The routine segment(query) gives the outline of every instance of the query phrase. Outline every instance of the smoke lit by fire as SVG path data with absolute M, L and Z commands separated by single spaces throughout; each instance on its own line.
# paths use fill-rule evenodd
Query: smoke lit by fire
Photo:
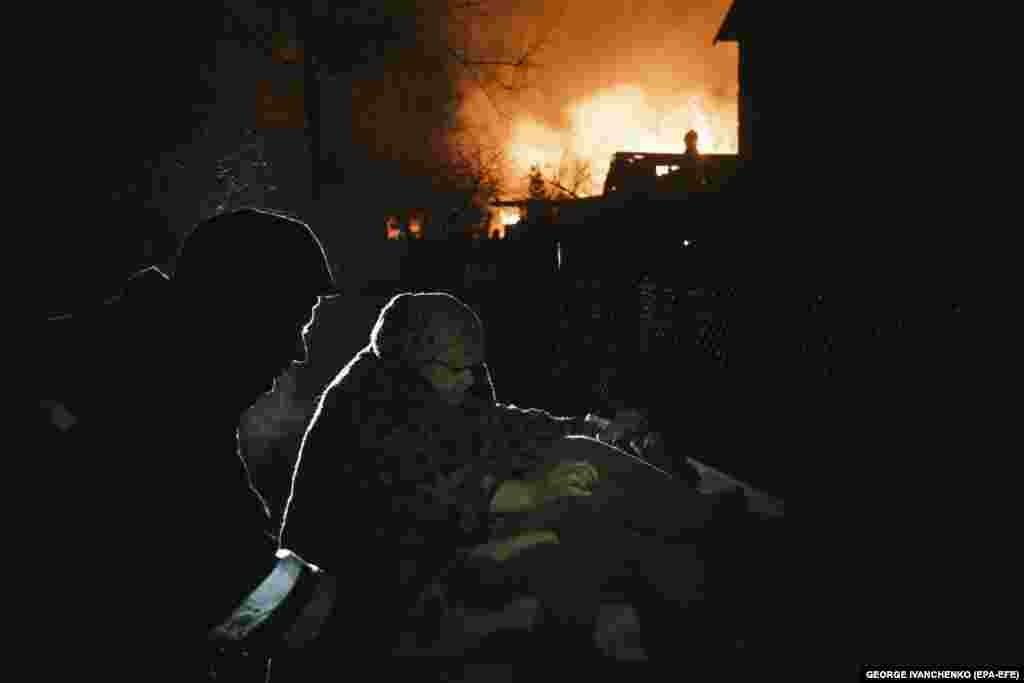
M 528 193 L 527 175 L 537 166 L 548 183 L 545 188 L 558 196 L 590 196 L 602 193 L 612 156 L 617 152 L 683 153 L 685 132 L 695 129 L 700 153 L 738 153 L 738 49 L 734 43 L 712 43 L 733 0 L 646 0 L 642 2 L 561 2 L 518 0 L 519 12 L 495 22 L 493 30 L 506 37 L 549 34 L 531 69 L 524 74 L 524 87 L 509 90 L 494 85 L 485 94 L 470 86 L 460 114 L 487 140 L 497 141 L 505 159 L 502 193 L 505 198 L 522 198 Z
M 262 395 L 244 414 L 239 429 L 245 440 L 273 439 L 296 433 L 303 429 L 313 410 L 313 404 L 311 400 L 301 399 L 296 396 L 297 382 L 294 369 L 290 369 L 275 379 L 272 390 Z
M 577 194 L 601 194 L 613 153 L 620 151 L 664 153 L 683 153 L 683 139 L 688 129 L 698 132 L 698 148 L 701 153 L 736 153 L 738 145 L 737 104 L 734 98 L 714 98 L 698 95 L 672 99 L 650 97 L 640 86 L 626 85 L 597 92 L 588 98 L 571 102 L 564 110 L 570 125 L 563 131 L 554 130 L 529 117 L 520 117 L 514 121 L 507 151 L 516 176 L 525 176 L 533 166 L 539 166 L 548 178 L 559 174 L 562 185 L 578 163 L 589 163 L 591 180 L 589 188 L 577 188 Z
M 480 54 L 506 59 L 529 47 L 528 68 L 456 71 L 457 110 L 450 111 L 452 146 L 482 159 L 500 159 L 481 176 L 494 183 L 498 199 L 519 199 L 528 196 L 530 170 L 538 167 L 546 183 L 538 187 L 534 176 L 534 197 L 540 187 L 556 197 L 585 197 L 602 193 L 613 154 L 624 151 L 681 154 L 685 149 L 684 137 L 689 130 L 697 131 L 699 152 L 734 154 L 738 152 L 738 47 L 733 43 L 712 44 L 733 0 L 646 0 L 640 3 L 527 0 L 487 0 L 488 12 L 475 22 L 469 40 Z M 414 138 L 425 136 L 403 112 L 384 132 L 384 111 L 373 120 L 390 148 L 421 148 Z M 486 234 L 515 233 L 516 212 L 492 210 Z M 391 127 L 412 141 L 404 145 L 395 145 Z M 433 231 L 433 219 L 427 218 L 422 229 L 428 238 Z M 400 233 L 406 238 L 412 232 L 403 222 Z

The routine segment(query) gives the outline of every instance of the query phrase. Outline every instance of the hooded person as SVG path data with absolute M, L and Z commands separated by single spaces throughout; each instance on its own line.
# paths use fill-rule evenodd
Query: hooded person
M 371 333 L 370 342 L 343 368 L 325 390 L 304 437 L 281 530 L 281 545 L 316 554 L 324 567 L 337 567 L 349 584 L 372 593 L 386 616 L 375 621 L 381 628 L 365 629 L 363 640 L 387 653 L 396 642 L 399 625 L 425 586 L 460 551 L 488 541 L 495 514 L 527 508 L 535 502 L 565 495 L 585 495 L 586 467 L 571 463 L 534 485 L 519 478 L 537 465 L 533 452 L 569 434 L 596 434 L 597 424 L 582 417 L 558 417 L 537 409 L 522 409 L 498 403 L 484 355 L 484 328 L 474 312 L 451 295 L 427 292 L 398 294 L 383 308 Z
M 421 608 L 425 590 L 444 608 L 445 575 L 472 582 L 476 561 L 499 562 L 530 547 L 554 546 L 570 535 L 594 557 L 609 524 L 623 526 L 628 521 L 668 537 L 703 527 L 720 501 L 714 497 L 700 496 L 652 465 L 592 438 L 623 427 L 619 423 L 605 424 L 593 416 L 560 417 L 539 409 L 523 409 L 499 402 L 486 361 L 483 324 L 473 310 L 451 295 L 434 292 L 397 294 L 381 311 L 368 343 L 338 374 L 323 393 L 303 441 L 282 526 L 281 543 L 319 560 L 354 592 L 375 596 L 375 626 L 360 625 L 360 650 L 391 653 L 402 629 L 430 629 L 429 622 L 410 623 L 413 606 Z M 581 591 L 565 590 L 566 574 L 539 570 L 541 590 L 563 618 L 575 611 L 585 633 L 598 605 L 585 605 L 599 585 Z M 699 574 L 692 548 L 682 547 L 674 556 Z M 634 557 L 650 566 L 659 563 L 640 544 Z M 663 565 L 665 577 L 679 566 Z M 642 490 L 657 492 L 646 502 Z M 626 488 L 638 494 L 627 498 Z

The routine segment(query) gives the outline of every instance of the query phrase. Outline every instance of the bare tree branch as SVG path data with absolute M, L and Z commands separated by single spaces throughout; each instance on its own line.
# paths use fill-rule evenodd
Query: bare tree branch
M 554 180 L 546 179 L 545 177 L 544 181 L 551 185 L 557 189 L 569 195 L 574 198 L 580 198 L 578 194 L 572 190 L 562 185 L 558 182 Z
M 471 55 L 468 48 L 449 46 L 447 52 L 454 65 L 465 71 L 484 95 L 488 102 L 499 118 L 507 125 L 511 123 L 511 119 L 499 105 L 491 88 L 496 88 L 507 93 L 518 93 L 529 87 L 526 83 L 511 83 L 505 78 L 508 72 L 519 74 L 544 67 L 534 60 L 538 54 L 550 43 L 554 29 L 553 25 L 540 38 L 525 46 L 515 58 L 495 58 L 488 55 L 479 57 Z M 484 2 L 466 2 L 455 5 L 455 7 L 466 5 L 481 11 L 475 18 L 491 15 L 482 11 Z M 462 45 L 469 45 L 472 41 L 463 35 Z M 467 33 L 472 26 L 462 25 L 463 31 Z M 560 16 L 564 16 L 567 6 L 563 4 Z M 484 73 L 484 69 L 488 69 L 491 73 Z M 523 82 L 527 78 L 523 74 Z M 460 21 L 455 23 L 464 24 Z

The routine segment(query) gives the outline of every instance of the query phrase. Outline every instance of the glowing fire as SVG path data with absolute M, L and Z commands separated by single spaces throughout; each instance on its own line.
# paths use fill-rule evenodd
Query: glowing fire
M 513 225 L 517 223 L 521 220 L 521 215 L 518 207 L 512 207 L 510 208 L 503 208 L 499 209 L 502 225 Z
M 573 162 L 589 163 L 592 178 L 589 194 L 601 194 L 613 153 L 621 151 L 664 153 L 681 153 L 685 150 L 684 135 L 691 129 L 698 133 L 698 150 L 704 153 L 736 153 L 738 148 L 737 111 L 735 101 L 714 100 L 698 95 L 654 102 L 637 86 L 622 86 L 599 92 L 588 99 L 571 103 L 564 111 L 570 125 L 562 133 L 529 118 L 522 117 L 514 121 L 507 150 L 516 178 L 526 177 L 532 166 L 539 166 L 548 177 L 555 175 L 560 167 L 571 176 Z M 578 194 L 588 194 L 584 187 Z M 562 185 L 569 178 L 561 177 Z
M 492 213 L 488 234 L 489 237 L 496 237 L 499 239 L 505 239 L 507 232 L 507 228 L 516 224 L 521 220 L 521 215 L 518 207 L 500 207 L 496 212 Z
M 409 218 L 404 235 L 402 229 L 402 222 L 398 216 L 390 216 L 385 219 L 386 234 L 388 240 L 400 240 L 406 237 L 413 239 L 422 239 L 423 235 L 422 229 L 423 217 L 419 215 L 414 215 Z
M 422 219 L 418 216 L 412 216 L 409 221 L 408 226 L 408 231 L 411 238 L 418 239 L 422 237 Z

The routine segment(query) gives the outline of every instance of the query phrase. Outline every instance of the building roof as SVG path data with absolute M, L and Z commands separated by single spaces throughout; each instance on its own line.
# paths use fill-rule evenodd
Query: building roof
M 604 187 L 604 194 L 608 195 L 624 189 L 648 185 L 652 182 L 658 182 L 658 166 L 679 167 L 693 162 L 683 153 L 651 153 L 624 151 L 614 153 Z M 736 154 L 702 154 L 700 156 L 700 165 L 706 175 L 713 178 L 732 177 L 740 160 Z
M 744 0 L 733 0 L 733 1 L 713 42 L 714 45 L 721 41 L 726 42 L 738 42 L 744 32 L 742 25 L 744 15 L 740 14 L 745 10 L 739 9 Z
M 621 151 L 613 153 L 612 164 L 638 164 L 646 166 L 660 164 L 678 163 L 686 159 L 686 155 L 682 153 L 657 153 L 634 151 Z M 700 158 L 710 164 L 718 163 L 724 160 L 732 160 L 736 158 L 737 154 L 711 153 L 700 153 Z

